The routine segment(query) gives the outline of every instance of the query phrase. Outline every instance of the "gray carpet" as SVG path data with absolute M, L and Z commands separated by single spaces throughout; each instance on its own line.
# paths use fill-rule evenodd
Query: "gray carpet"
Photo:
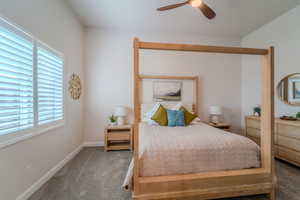
M 84 148 L 76 157 L 61 170 L 28 200 L 131 200 L 131 193 L 121 191 L 121 185 L 125 176 L 131 157 L 131 153 L 127 151 L 104 152 L 102 148 Z M 276 161 L 276 165 L 278 176 L 279 185 L 277 194 L 278 200 L 300 200 L 300 169 L 291 165 L 280 161 Z M 263 196 L 256 196 L 254 197 L 232 198 L 229 200 L 260 200 L 267 199 Z

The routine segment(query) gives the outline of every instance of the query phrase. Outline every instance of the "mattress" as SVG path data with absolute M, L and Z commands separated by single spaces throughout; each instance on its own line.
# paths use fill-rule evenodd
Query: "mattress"
M 224 131 L 210 126 L 204 123 L 199 123 L 185 127 L 172 127 L 152 126 L 145 123 L 140 123 L 139 152 L 140 176 L 144 177 L 151 176 L 174 175 L 225 170 L 230 170 L 256 168 L 260 167 L 260 149 L 258 145 L 246 137 Z M 133 164 L 132 162 L 129 170 L 127 180 L 132 174 Z

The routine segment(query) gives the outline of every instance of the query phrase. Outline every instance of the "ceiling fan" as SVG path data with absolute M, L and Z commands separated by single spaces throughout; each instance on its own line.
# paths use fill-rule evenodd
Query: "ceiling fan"
M 160 11 L 164 11 L 172 9 L 183 6 L 188 4 L 193 7 L 198 8 L 199 8 L 202 13 L 209 19 L 213 19 L 216 15 L 216 13 L 208 6 L 202 1 L 204 0 L 188 0 L 186 1 L 181 3 L 175 4 L 170 5 L 158 8 L 157 10 Z

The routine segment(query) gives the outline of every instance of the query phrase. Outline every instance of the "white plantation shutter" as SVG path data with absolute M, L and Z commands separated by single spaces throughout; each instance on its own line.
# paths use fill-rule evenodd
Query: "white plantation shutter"
M 50 50 L 46 48 L 41 45 L 38 45 L 37 50 L 37 84 L 38 92 L 37 90 L 38 102 L 38 124 L 42 124 L 51 122 L 63 119 L 63 59 L 59 56 Z
M 63 58 L 60 54 L 38 41 L 33 37 L 26 33 L 16 26 L 11 24 L 7 20 L 0 18 L 0 145 L 3 139 L 8 139 L 16 136 L 3 136 L 11 133 L 15 133 L 21 131 L 23 135 L 36 130 L 40 131 L 40 125 L 45 124 L 64 119 L 63 96 L 63 69 L 64 65 Z
M 34 45 L 31 38 L 17 30 L 7 28 L 9 25 L 4 21 L 0 21 L 0 135 L 11 133 L 31 127 L 34 125 L 33 91 L 33 51 Z

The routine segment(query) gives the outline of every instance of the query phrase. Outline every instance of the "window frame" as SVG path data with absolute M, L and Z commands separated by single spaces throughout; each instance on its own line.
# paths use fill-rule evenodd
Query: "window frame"
M 5 148 L 9 146 L 25 140 L 48 132 L 62 127 L 65 125 L 66 117 L 65 94 L 66 88 L 65 90 L 66 70 L 66 63 L 64 54 L 56 50 L 47 44 L 31 34 L 25 31 L 25 29 L 13 23 L 6 18 L 0 15 L 0 26 L 2 26 L 8 30 L 16 34 L 21 37 L 23 37 L 31 41 L 33 45 L 33 102 L 34 122 L 32 127 L 24 129 L 14 132 L 6 134 L 0 135 L 0 149 Z M 38 69 L 37 61 L 38 57 L 37 52 L 38 45 L 39 46 L 52 53 L 62 59 L 63 64 L 62 65 L 62 92 L 63 90 L 62 98 L 62 102 L 63 106 L 62 109 L 63 115 L 62 119 L 50 122 L 40 125 L 38 123 L 38 100 L 37 67 Z

